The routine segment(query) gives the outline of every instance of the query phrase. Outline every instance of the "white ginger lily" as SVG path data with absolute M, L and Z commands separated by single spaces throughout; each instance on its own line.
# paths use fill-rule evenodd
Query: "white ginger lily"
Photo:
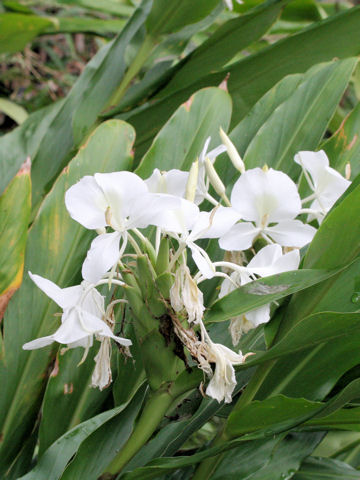
M 294 159 L 302 168 L 310 188 L 314 193 L 302 201 L 304 202 L 313 200 L 310 206 L 308 220 L 310 221 L 316 218 L 320 223 L 339 197 L 342 195 L 351 183 L 347 180 L 338 172 L 329 166 L 329 161 L 325 152 L 322 150 L 318 152 L 302 151 L 295 155 Z
M 62 289 L 49 280 L 38 275 L 29 272 L 30 277 L 34 282 L 43 292 L 60 306 L 63 310 L 60 327 L 54 334 L 36 339 L 23 345 L 23 349 L 30 350 L 44 347 L 54 342 L 67 345 L 70 349 L 80 346 L 86 348 L 86 353 L 93 343 L 93 337 L 95 334 L 97 338 L 111 338 L 121 345 L 128 347 L 133 343 L 129 340 L 114 335 L 111 329 L 103 319 L 105 315 L 104 306 L 104 297 L 94 288 L 85 281 L 79 285 Z
M 231 403 L 232 399 L 232 394 L 237 384 L 233 365 L 238 365 L 243 363 L 245 359 L 241 352 L 237 353 L 233 352 L 232 350 L 221 344 L 214 343 L 209 336 L 202 322 L 200 322 L 202 339 L 205 344 L 205 355 L 206 361 L 200 362 L 199 367 L 205 371 L 211 378 L 206 390 L 206 394 L 220 402 L 224 400 L 225 403 Z M 215 363 L 215 372 L 211 371 L 210 363 Z
M 283 246 L 300 248 L 311 241 L 317 229 L 293 219 L 301 213 L 301 201 L 295 184 L 285 173 L 271 169 L 254 168 L 243 173 L 234 185 L 231 196 L 232 207 L 239 213 L 244 222 L 235 224 L 219 241 L 220 247 L 230 251 L 244 250 L 250 248 L 254 240 L 260 235 L 270 243 L 273 241 Z
M 199 323 L 202 319 L 205 308 L 203 302 L 203 294 L 192 277 L 191 277 L 189 268 L 182 263 L 177 270 L 175 276 L 175 280 L 170 290 L 170 301 L 173 308 L 176 312 L 180 312 L 185 309 L 187 314 L 189 323 Z
M 103 174 L 98 173 L 93 176 L 85 176 L 78 183 L 74 185 L 66 192 L 65 199 L 66 206 L 72 218 L 88 229 L 102 229 L 107 226 L 113 227 L 114 233 L 103 233 L 93 240 L 91 247 L 85 260 L 82 269 L 83 278 L 91 283 L 95 283 L 100 280 L 104 273 L 114 266 L 121 257 L 126 247 L 128 236 L 127 230 L 138 228 L 144 228 L 150 225 L 154 225 L 162 227 L 172 227 L 162 221 L 167 217 L 161 214 L 164 210 L 174 208 L 178 205 L 180 200 L 173 196 L 149 193 L 146 183 L 135 174 L 123 171 Z M 123 242 L 120 249 L 121 238 Z
M 252 281 L 254 274 L 263 277 L 274 275 L 288 271 L 296 270 L 299 267 L 300 257 L 298 250 L 293 250 L 285 254 L 282 253 L 282 248 L 275 244 L 266 246 L 259 251 L 253 258 L 246 267 L 242 267 L 235 271 L 230 275 L 230 279 L 225 279 L 222 283 L 219 298 L 223 297 L 234 290 L 239 286 L 243 285 Z M 270 304 L 266 304 L 256 309 L 236 317 L 231 320 L 229 328 L 234 346 L 238 344 L 242 334 L 245 333 L 261 324 L 266 323 L 270 320 Z
M 188 247 L 191 251 L 193 259 L 202 275 L 206 278 L 212 278 L 215 273 L 215 269 L 209 257 L 205 251 L 195 243 L 196 240 L 208 238 L 218 238 L 230 229 L 239 218 L 239 214 L 233 209 L 229 207 L 218 206 L 210 212 L 200 212 L 197 206 L 186 200 L 182 200 L 182 208 L 176 211 L 176 219 L 173 211 L 174 230 L 166 230 L 171 236 L 173 232 L 182 234 L 173 236 L 179 241 L 179 250 L 175 257 L 176 258 Z

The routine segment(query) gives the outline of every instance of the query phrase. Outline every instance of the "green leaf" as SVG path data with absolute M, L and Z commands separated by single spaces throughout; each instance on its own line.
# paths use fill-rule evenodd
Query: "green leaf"
M 213 9 L 217 6 L 219 0 L 197 0 L 196 4 L 191 0 L 180 0 L 174 3 L 167 0 L 155 0 L 146 22 L 147 31 L 150 35 L 155 36 L 172 33 L 181 29 L 187 25 L 195 23 L 210 14 Z
M 111 419 L 89 436 L 82 443 L 78 451 L 76 456 L 66 469 L 61 477 L 61 480 L 71 480 L 78 479 L 97 480 L 98 478 L 119 451 L 124 445 L 133 431 L 134 423 L 139 413 L 143 403 L 145 386 L 139 389 L 127 408 L 114 418 Z
M 359 471 L 347 464 L 338 460 L 323 458 L 310 457 L 304 461 L 299 470 L 292 478 L 295 480 L 332 480 L 336 479 L 347 480 L 359 480 Z
M 57 3 L 67 5 L 74 5 L 83 8 L 99 11 L 104 13 L 122 16 L 124 15 L 127 16 L 133 14 L 134 8 L 130 5 L 125 4 L 125 2 L 120 2 L 116 0 L 101 0 L 100 4 L 98 0 L 57 0 Z
M 277 480 L 289 478 L 289 475 L 298 469 L 303 459 L 311 453 L 320 441 L 322 434 L 316 433 L 314 434 L 294 432 L 284 438 L 280 438 L 276 437 L 271 439 L 249 442 L 226 453 L 216 469 L 215 473 L 211 476 L 211 480 L 237 480 L 241 479 L 252 480 Z
M 94 369 L 94 358 L 96 351 L 92 352 L 81 365 L 79 364 L 82 359 L 84 352 L 79 348 L 71 349 L 63 355 L 58 353 L 54 367 L 51 373 L 47 384 L 42 406 L 42 416 L 39 431 L 39 457 L 58 438 L 66 432 L 82 422 L 90 418 L 100 411 L 102 405 L 110 392 L 108 388 L 102 391 L 90 387 L 92 373 Z M 56 416 L 53 412 L 57 412 Z
M 163 97 L 161 90 L 147 107 L 129 114 L 126 118 L 134 127 L 137 132 L 137 159 L 142 155 L 154 136 L 174 110 L 194 92 L 203 87 L 213 85 L 219 85 L 229 72 L 228 89 L 234 103 L 232 126 L 237 125 L 259 99 L 278 82 L 287 75 L 304 72 L 314 65 L 319 63 L 358 55 L 358 45 L 360 41 L 360 31 L 358 27 L 360 19 L 360 7 L 354 7 L 331 17 L 326 20 L 319 22 L 297 34 L 283 39 L 225 68 L 219 72 L 212 73 L 189 86 Z
M 43 203 L 29 233 L 25 258 L 25 271 L 31 271 L 50 279 L 62 287 L 77 283 L 79 279 L 79 271 L 93 234 L 71 219 L 64 205 L 64 195 L 67 189 L 85 175 L 131 168 L 130 152 L 134 138 L 134 130 L 122 121 L 112 120 L 102 124 L 89 138 L 87 143 L 60 176 Z M 0 399 L 0 423 L 3 440 L 1 444 L 0 476 L 5 472 L 19 450 L 19 446 L 32 428 L 38 414 L 38 406 L 46 379 L 46 370 L 51 357 L 51 347 L 30 351 L 23 351 L 22 346 L 25 342 L 51 333 L 58 325 L 58 320 L 51 315 L 58 310 L 56 306 L 26 275 L 21 289 L 16 294 L 6 311 L 4 327 L 4 347 L 6 355 L 0 366 L 0 380 L 5 387 Z
M 347 163 L 349 163 L 351 167 L 351 178 L 355 178 L 360 172 L 360 166 L 358 160 L 360 153 L 360 137 L 359 133 L 360 129 L 360 102 L 350 113 L 345 119 L 343 123 L 335 134 L 324 143 L 321 146 L 329 157 L 331 166 L 344 174 Z
M 302 350 L 327 342 L 337 339 L 344 339 L 354 337 L 358 338 L 360 334 L 360 327 L 359 314 L 355 313 L 320 312 L 309 316 L 304 319 L 293 327 L 286 335 L 267 351 L 262 353 L 258 353 L 254 356 L 250 357 L 243 366 L 254 366 L 254 365 Z
M 207 323 L 224 321 L 252 310 L 298 291 L 305 289 L 326 279 L 333 276 L 339 270 L 313 270 L 309 269 L 281 273 L 260 279 L 242 286 L 225 296 L 215 302 L 204 316 Z
M 27 159 L 17 174 L 0 198 L 0 224 L 2 229 L 2 233 L 0 239 L 0 320 L 2 319 L 8 303 L 11 297 L 20 286 L 23 278 L 24 257 L 31 206 L 31 191 L 30 168 L 30 161 Z
M 96 18 L 76 17 L 62 17 L 47 17 L 53 22 L 41 33 L 45 34 L 68 33 L 78 33 L 82 32 L 89 33 L 93 33 L 99 35 L 106 35 L 110 33 L 118 33 L 125 25 L 125 20 L 116 19 L 104 20 Z
M 0 138 L 1 159 L 0 164 L 0 192 L 4 188 L 20 166 L 21 160 L 28 155 L 32 157 L 33 204 L 37 205 L 44 194 L 50 187 L 54 179 L 69 160 L 72 150 L 81 143 L 94 125 L 98 114 L 105 106 L 121 80 L 126 69 L 125 52 L 127 47 L 142 26 L 149 8 L 149 0 L 145 0 L 126 25 L 118 37 L 101 49 L 88 64 L 66 98 L 33 114 L 19 127 L 12 132 Z
M 33 15 L 26 15 L 15 13 L 2 13 L 0 16 L 0 53 L 13 53 L 21 50 L 38 35 L 42 32 L 53 23 L 48 19 Z
M 358 59 L 348 59 L 346 60 L 333 62 L 322 67 L 315 66 L 314 73 L 310 72 L 298 86 L 293 94 L 278 107 L 258 131 L 245 152 L 244 161 L 247 168 L 253 168 L 259 166 L 259 160 L 270 167 L 284 171 L 293 177 L 300 171 L 299 166 L 293 162 L 294 155 L 300 150 L 314 150 L 319 143 L 349 81 Z
M 309 247 L 303 261 L 303 268 L 335 268 L 340 265 L 349 264 L 360 255 L 360 219 L 358 213 L 358 207 L 360 200 L 360 185 L 358 185 L 334 208 L 326 216 Z M 350 265 L 342 272 L 312 288 L 296 295 L 292 298 L 286 313 L 286 322 L 282 322 L 280 335 L 286 331 L 306 316 L 313 312 L 331 308 L 328 303 L 322 301 L 323 297 L 338 297 L 338 293 L 334 287 L 336 282 L 351 270 L 353 278 L 345 277 L 348 281 L 346 285 L 348 289 L 347 298 L 348 303 L 356 289 L 356 279 L 360 273 L 354 263 L 354 268 Z M 342 233 L 345 225 L 350 227 L 344 237 Z M 354 308 L 358 310 L 359 306 L 355 301 Z
M 35 467 L 31 471 L 21 478 L 21 480 L 58 480 L 61 476 L 67 465 L 84 440 L 101 426 L 116 416 L 126 408 L 127 404 L 125 404 L 104 412 L 82 423 L 66 433 L 50 446 L 42 456 Z
M 174 113 L 155 138 L 153 143 L 136 170 L 137 174 L 144 178 L 151 175 L 154 169 L 167 170 L 174 168 L 187 170 L 199 155 L 207 138 L 211 135 L 212 139 L 211 147 L 214 147 L 220 143 L 219 132 L 219 125 L 227 130 L 231 115 L 231 100 L 227 92 L 218 88 L 208 88 L 198 92 L 193 96 Z
M 223 24 L 203 43 L 188 56 L 184 59 L 180 68 L 177 66 L 177 71 L 161 94 L 164 95 L 183 88 L 200 78 L 220 68 L 233 58 L 240 51 L 253 42 L 261 38 L 275 21 L 286 1 L 276 1 L 274 2 L 267 2 L 255 10 L 249 13 L 230 20 Z
M 27 112 L 24 108 L 9 100 L 4 98 L 0 98 L 0 110 L 13 120 L 18 124 L 20 124 L 24 122 L 28 116 Z

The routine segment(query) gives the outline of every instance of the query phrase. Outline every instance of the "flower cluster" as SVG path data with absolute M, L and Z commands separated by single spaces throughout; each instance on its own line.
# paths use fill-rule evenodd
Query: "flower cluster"
M 285 173 L 266 167 L 247 170 L 234 146 L 221 129 L 222 145 L 208 153 L 209 139 L 188 173 L 175 169 L 165 172 L 156 169 L 146 181 L 131 172 L 98 173 L 83 178 L 66 192 L 65 203 L 72 218 L 88 229 L 96 231 L 97 235 L 92 242 L 82 267 L 83 280 L 80 285 L 62 289 L 47 279 L 30 273 L 32 281 L 63 309 L 61 325 L 54 334 L 24 344 L 23 349 L 41 348 L 55 341 L 70 348 L 84 347 L 84 359 L 96 338 L 101 344 L 95 359 L 96 364 L 91 385 L 104 389 L 111 381 L 111 339 L 127 349 L 131 346 L 131 341 L 114 334 L 114 308 L 118 303 L 127 302 L 125 270 L 127 262 L 144 253 L 142 246 L 147 245 L 156 260 L 160 253 L 162 238 L 170 239 L 171 248 L 167 252 L 167 272 L 172 279 L 172 285 L 164 299 L 173 323 L 173 330 L 187 352 L 186 356 L 198 365 L 210 379 L 205 393 L 219 401 L 230 402 L 236 383 L 234 366 L 243 363 L 245 356 L 211 340 L 204 323 L 205 308 L 200 284 L 214 277 L 222 279 L 217 297 L 221 298 L 240 286 L 259 278 L 297 269 L 300 261 L 299 249 L 311 242 L 317 227 L 337 199 L 351 183 L 330 167 L 325 152 L 299 152 L 294 160 L 303 169 L 298 187 Z M 242 334 L 270 320 L 270 305 L 265 305 L 231 320 L 229 329 L 234 347 L 238 344 Z M 214 166 L 217 156 L 225 151 L 240 174 L 229 195 Z M 213 261 L 203 246 L 202 239 L 217 239 L 224 260 Z M 117 286 L 118 297 L 105 307 L 105 298 L 97 289 L 103 285 Z M 197 269 L 193 274 L 189 267 L 191 257 Z M 302 199 L 299 194 L 299 186 L 308 196 Z

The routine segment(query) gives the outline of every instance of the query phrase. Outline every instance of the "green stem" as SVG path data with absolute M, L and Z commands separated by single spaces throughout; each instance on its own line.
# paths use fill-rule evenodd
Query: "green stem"
M 162 390 L 158 390 L 150 396 L 136 425 L 128 441 L 109 465 L 106 469 L 106 473 L 116 474 L 120 472 L 123 468 L 137 452 L 147 441 L 151 436 L 155 430 L 174 400 L 173 396 L 166 391 Z
M 251 403 L 267 375 L 273 366 L 276 360 L 260 365 L 249 382 L 245 390 L 234 407 L 233 411 L 237 411 L 240 410 Z M 205 480 L 209 479 L 216 469 L 225 454 L 220 454 L 213 457 L 209 457 L 200 463 L 194 475 L 192 480 Z M 219 432 L 212 445 L 213 446 L 220 445 L 231 439 L 231 438 L 226 431 L 226 424 L 225 427 Z
M 133 79 L 138 73 L 148 58 L 155 44 L 155 39 L 151 36 L 147 36 L 144 41 L 142 45 L 138 51 L 134 59 L 127 70 L 121 82 L 111 97 L 106 107 L 111 107 L 115 106 L 119 103 L 126 91 L 129 85 Z

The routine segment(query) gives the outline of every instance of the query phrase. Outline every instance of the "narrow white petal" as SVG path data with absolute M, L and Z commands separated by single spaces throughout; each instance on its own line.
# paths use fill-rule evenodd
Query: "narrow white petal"
M 191 242 L 188 246 L 191 250 L 193 259 L 195 263 L 199 270 L 205 278 L 209 279 L 213 277 L 215 273 L 215 269 L 212 264 L 209 258 L 206 254 L 201 248 Z
M 85 176 L 77 183 L 68 189 L 65 195 L 65 203 L 66 207 L 69 212 L 71 217 L 88 229 L 96 229 L 106 226 L 105 213 L 108 203 L 101 189 L 92 176 Z
M 94 284 L 98 282 L 101 278 L 119 259 L 119 244 L 121 236 L 118 232 L 113 232 L 100 235 L 93 240 L 82 267 L 82 273 L 84 280 Z
M 29 342 L 24 344 L 22 348 L 25 350 L 31 350 L 35 349 L 42 348 L 49 345 L 55 341 L 52 334 L 51 336 L 42 337 Z
M 239 213 L 235 210 L 233 208 L 221 206 L 209 212 L 201 212 L 193 228 L 190 237 L 194 240 L 201 238 L 218 238 L 225 234 L 239 219 Z
M 75 305 L 78 301 L 81 295 L 83 290 L 81 286 L 75 286 L 62 289 L 56 285 L 56 284 L 49 280 L 36 274 L 29 273 L 29 275 L 32 280 L 45 294 L 59 305 L 63 309 L 69 308 Z
M 312 226 L 303 224 L 300 220 L 289 220 L 287 221 L 279 222 L 276 226 L 268 227 L 264 232 L 271 237 L 274 241 L 283 246 L 293 247 L 300 248 L 309 243 L 310 243 L 316 232 L 316 229 Z
M 248 222 L 242 222 L 234 225 L 225 235 L 220 238 L 219 243 L 220 247 L 225 250 L 232 251 L 238 251 L 247 249 L 251 247 L 254 240 L 260 233 L 261 229 L 254 227 L 252 223 Z

